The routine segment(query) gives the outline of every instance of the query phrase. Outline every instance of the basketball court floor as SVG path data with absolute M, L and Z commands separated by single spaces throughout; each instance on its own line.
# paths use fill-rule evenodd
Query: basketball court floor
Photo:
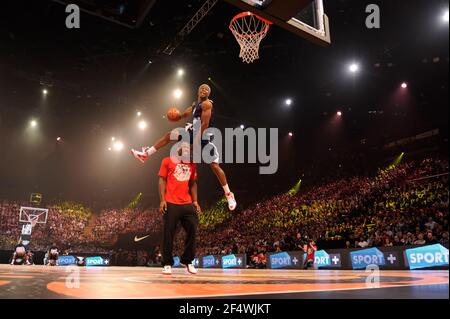
M 291 299 L 440 299 L 449 299 L 449 271 L 380 271 L 379 285 L 372 280 L 367 284 L 369 274 L 364 271 L 329 270 L 312 271 L 294 270 L 234 270 L 200 269 L 197 275 L 187 275 L 183 269 L 175 269 L 172 276 L 162 276 L 160 268 L 130 267 L 65 267 L 0 265 L 0 298 L 51 299 L 76 298 L 91 299 L 136 299 L 213 298 L 274 299 L 278 298 Z

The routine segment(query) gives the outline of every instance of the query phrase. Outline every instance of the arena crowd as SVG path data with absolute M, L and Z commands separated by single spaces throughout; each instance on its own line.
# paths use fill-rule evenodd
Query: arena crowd
M 420 161 L 409 161 L 379 171 L 373 176 L 356 176 L 349 178 L 342 178 L 320 185 L 303 189 L 295 194 L 287 192 L 255 204 L 240 212 L 229 213 L 223 200 L 205 210 L 200 216 L 197 255 L 246 253 L 251 267 L 264 268 L 266 261 L 266 252 L 301 250 L 305 242 L 312 239 L 322 248 L 353 248 L 419 245 L 438 243 L 448 245 L 448 159 L 428 158 Z M 47 224 L 38 224 L 33 230 L 30 249 L 34 251 L 45 251 L 51 243 L 55 242 L 62 248 L 73 253 L 110 253 L 114 264 L 129 265 L 157 264 L 161 258 L 159 247 L 152 247 L 147 251 L 111 250 L 120 233 L 152 233 L 162 229 L 162 219 L 157 208 L 151 209 L 130 208 L 104 211 L 94 214 L 82 205 L 71 203 L 50 205 Z M 0 202 L 0 250 L 12 250 L 20 237 L 21 225 L 18 220 L 20 207 L 30 204 L 5 200 Z M 180 231 L 177 235 L 175 243 L 175 253 L 181 253 L 184 241 L 184 233 Z

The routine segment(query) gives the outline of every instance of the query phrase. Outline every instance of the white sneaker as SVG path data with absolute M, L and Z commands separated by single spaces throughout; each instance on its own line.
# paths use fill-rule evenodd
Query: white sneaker
M 149 155 L 147 151 L 151 148 L 147 147 L 143 147 L 142 150 L 142 152 L 132 149 L 131 152 L 135 158 L 139 160 L 142 164 L 143 163 L 149 158 Z
M 169 265 L 165 265 L 167 266 L 164 266 L 162 273 L 164 275 L 172 275 L 172 267 Z
M 228 202 L 228 207 L 230 211 L 234 211 L 237 205 L 237 203 L 235 199 L 234 194 L 231 192 L 225 195 Z
M 186 267 L 186 271 L 191 274 L 195 274 L 194 275 L 198 273 L 197 269 L 195 268 L 193 264 L 189 264 L 187 265 L 183 265 Z

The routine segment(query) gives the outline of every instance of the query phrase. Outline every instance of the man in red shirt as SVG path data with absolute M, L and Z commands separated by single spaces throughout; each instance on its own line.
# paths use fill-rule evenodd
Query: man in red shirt
M 180 261 L 185 266 L 187 271 L 192 274 L 198 273 L 191 261 L 195 258 L 196 239 L 198 222 L 197 213 L 202 212 L 197 201 L 197 183 L 196 164 L 191 162 L 190 157 L 190 145 L 187 143 L 182 143 L 178 152 L 179 157 L 175 158 L 167 157 L 163 159 L 158 175 L 159 179 L 160 211 L 163 215 L 164 226 L 163 231 L 163 274 L 168 275 L 172 275 L 173 257 L 172 253 L 173 247 L 173 242 L 179 220 L 186 233 L 185 249 Z
M 306 254 L 306 256 L 304 264 L 304 268 L 305 270 L 310 268 L 313 267 L 315 259 L 315 252 L 318 250 L 314 241 L 310 241 L 309 243 L 304 246 L 304 250 Z

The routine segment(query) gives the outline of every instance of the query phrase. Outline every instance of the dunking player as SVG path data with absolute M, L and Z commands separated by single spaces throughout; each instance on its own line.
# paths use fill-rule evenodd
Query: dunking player
M 197 271 L 192 263 L 195 256 L 196 237 L 197 233 L 198 219 L 197 215 L 201 210 L 197 200 L 196 164 L 191 162 L 190 155 L 190 145 L 186 142 L 182 142 L 178 152 L 179 158 L 175 158 L 167 157 L 163 159 L 158 175 L 159 177 L 160 211 L 163 215 L 164 226 L 163 227 L 163 275 L 172 275 L 173 257 L 172 253 L 173 247 L 173 241 L 179 221 L 186 232 L 185 249 L 180 261 L 186 268 L 187 272 L 195 275 Z
M 189 117 L 192 113 L 193 117 L 193 126 L 200 121 L 201 125 L 200 137 L 203 136 L 204 131 L 212 125 L 213 117 L 213 103 L 209 98 L 212 89 L 206 84 L 202 84 L 198 90 L 198 100 L 195 102 L 182 113 L 176 121 Z M 236 207 L 236 201 L 234 195 L 230 190 L 225 173 L 221 168 L 219 164 L 219 155 L 215 146 L 210 140 L 201 140 L 202 147 L 203 147 L 209 144 L 214 151 L 214 157 L 210 166 L 224 190 L 225 195 L 228 202 L 228 207 L 232 212 Z M 143 163 L 152 155 L 172 141 L 179 141 L 181 138 L 181 134 L 176 130 L 167 133 L 161 138 L 151 147 L 143 147 L 141 151 L 132 150 L 132 154 Z M 191 143 L 193 143 L 193 130 L 192 125 L 187 125 L 186 129 L 191 135 Z

